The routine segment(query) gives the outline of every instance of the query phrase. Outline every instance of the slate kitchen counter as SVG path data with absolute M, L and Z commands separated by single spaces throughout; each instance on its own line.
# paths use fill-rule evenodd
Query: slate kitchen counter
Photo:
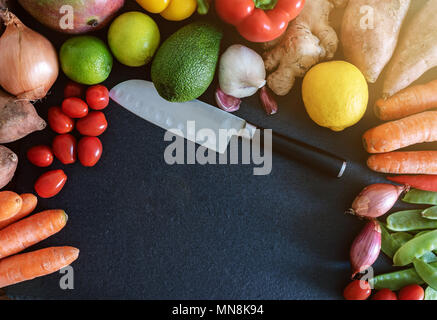
M 74 263 L 74 290 L 62 290 L 59 286 L 59 273 L 6 288 L 7 294 L 14 299 L 339 299 L 350 276 L 348 256 L 350 243 L 365 223 L 344 213 L 357 193 L 367 184 L 383 181 L 383 176 L 371 172 L 365 165 L 367 155 L 360 142 L 363 132 L 378 123 L 370 106 L 364 119 L 357 125 L 341 133 L 335 133 L 314 124 L 306 114 L 300 95 L 300 80 L 289 95 L 278 99 L 280 112 L 273 116 L 266 116 L 256 96 L 244 100 L 238 115 L 249 121 L 318 146 L 348 159 L 349 165 L 343 179 L 331 179 L 293 161 L 274 154 L 272 174 L 265 176 L 253 176 L 253 165 L 166 165 L 163 155 L 169 142 L 165 142 L 163 130 L 131 114 L 113 102 L 105 111 L 110 128 L 102 136 L 104 151 L 102 159 L 95 168 L 85 168 L 78 164 L 65 167 L 56 161 L 52 169 L 64 168 L 69 180 L 60 195 L 51 199 L 40 199 L 38 210 L 64 208 L 69 216 L 68 226 L 58 234 L 34 246 L 32 250 L 50 246 L 71 245 L 81 250 L 79 259 Z M 22 192 L 32 192 L 34 180 L 47 169 L 34 168 L 26 159 L 26 150 L 37 144 L 50 144 L 55 134 L 48 128 L 8 146 L 19 155 L 20 161 L 16 177 L 6 189 Z M 104 84 L 110 88 L 126 79 L 150 79 L 150 67 L 128 68 L 115 62 L 111 76 Z M 25 24 L 47 36 L 58 49 L 69 36 L 48 30 L 17 6 L 15 12 Z M 61 75 L 49 96 L 36 104 L 38 111 L 46 120 L 48 107 L 61 104 L 63 88 L 68 79 Z M 163 40 L 189 21 L 176 23 L 166 21 L 155 15 Z M 231 27 L 223 26 L 225 33 L 222 49 L 233 43 L 246 44 Z M 377 273 L 391 270 L 390 261 L 381 255 L 375 267 Z M 213 105 L 215 83 L 200 99 Z M 371 106 L 381 90 L 379 83 L 371 88 Z M 134 1 L 129 1 L 122 11 L 141 10 Z M 420 79 L 425 82 L 435 78 L 435 71 Z M 95 34 L 105 40 L 107 28 Z

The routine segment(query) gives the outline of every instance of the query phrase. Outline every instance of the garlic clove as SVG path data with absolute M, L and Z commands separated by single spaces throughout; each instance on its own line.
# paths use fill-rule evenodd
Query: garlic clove
M 267 114 L 270 115 L 276 114 L 278 110 L 278 105 L 274 98 L 270 93 L 266 87 L 264 86 L 260 91 L 260 96 L 261 102 Z
M 219 88 L 217 88 L 216 91 L 215 95 L 215 99 L 219 108 L 227 112 L 234 112 L 238 110 L 239 110 L 241 103 L 241 99 L 228 95 Z

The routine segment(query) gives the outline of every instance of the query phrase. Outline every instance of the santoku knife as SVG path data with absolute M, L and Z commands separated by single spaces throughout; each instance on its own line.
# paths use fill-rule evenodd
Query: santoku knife
M 181 103 L 173 103 L 162 98 L 156 90 L 152 82 L 141 80 L 129 80 L 116 85 L 110 92 L 110 97 L 123 107 L 138 116 L 162 128 L 176 133 L 187 139 L 201 144 L 209 149 L 222 153 L 226 151 L 230 139 L 225 143 L 212 142 L 208 140 L 200 142 L 196 140 L 196 135 L 187 131 L 187 123 L 193 121 L 196 128 L 201 129 L 207 128 L 216 134 L 216 137 L 220 137 L 220 130 L 235 130 L 236 133 L 245 132 L 244 137 L 253 139 L 256 127 L 245 120 L 198 100 Z M 305 164 L 338 178 L 344 174 L 347 163 L 344 159 L 315 147 L 288 137 L 273 132 L 272 141 L 272 149 L 276 152 L 295 159 Z M 265 140 L 261 136 L 261 141 Z

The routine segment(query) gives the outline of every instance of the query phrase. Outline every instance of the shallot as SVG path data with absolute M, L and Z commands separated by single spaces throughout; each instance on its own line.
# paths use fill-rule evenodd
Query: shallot
M 347 212 L 363 218 L 377 218 L 387 213 L 395 204 L 402 193 L 408 190 L 408 186 L 398 186 L 390 184 L 374 184 L 365 188 L 355 199 L 351 208 Z
M 360 273 L 371 267 L 378 257 L 381 249 L 381 228 L 379 224 L 376 220 L 370 220 L 363 229 L 358 235 L 355 239 L 351 247 L 350 252 L 350 259 L 352 267 L 353 273 L 352 278 L 354 278 L 356 274 Z

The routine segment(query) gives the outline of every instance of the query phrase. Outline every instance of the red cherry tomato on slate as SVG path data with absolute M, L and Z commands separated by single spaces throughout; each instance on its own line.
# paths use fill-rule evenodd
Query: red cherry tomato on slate
M 49 198 L 53 197 L 59 193 L 62 189 L 66 183 L 67 177 L 63 170 L 54 170 L 45 173 L 39 177 L 34 186 L 36 193 L 42 198 Z
M 392 291 L 388 289 L 382 289 L 372 296 L 371 300 L 398 300 L 396 294 Z
M 86 100 L 90 108 L 94 109 L 95 110 L 101 110 L 107 107 L 109 103 L 109 92 L 107 88 L 105 86 L 101 85 L 97 85 L 89 88 L 88 89 L 86 93 Z
M 54 138 L 52 145 L 53 152 L 57 159 L 62 163 L 66 165 L 75 163 L 77 159 L 77 142 L 75 137 L 70 134 L 65 134 L 63 135 L 59 135 Z
M 108 124 L 105 116 L 102 112 L 98 111 L 91 112 L 85 117 L 79 120 L 78 121 L 76 127 L 79 132 L 80 133 L 85 136 L 93 136 L 95 137 L 101 135 L 107 128 Z
M 88 106 L 84 101 L 79 98 L 73 97 L 64 100 L 62 104 L 62 111 L 68 116 L 72 118 L 81 118 L 85 117 L 88 113 Z
M 79 160 L 83 166 L 88 167 L 93 167 L 100 159 L 103 151 L 103 147 L 101 142 L 99 138 L 95 137 L 84 137 L 79 141 L 78 148 L 78 154 Z
M 69 81 L 65 87 L 64 90 L 64 98 L 76 97 L 81 98 L 84 96 L 85 90 L 85 86 L 82 85 L 72 81 Z
M 354 280 L 345 288 L 343 294 L 345 299 L 348 300 L 367 300 L 371 293 L 371 288 L 368 282 L 360 280 Z
M 63 113 L 60 107 L 51 107 L 48 111 L 48 120 L 49 124 L 53 131 L 54 131 L 59 134 L 63 134 L 68 133 L 72 131 L 74 127 L 74 120 L 72 119 L 68 116 Z
M 420 286 L 416 284 L 415 284 L 404 287 L 400 290 L 399 295 L 399 300 L 423 300 L 424 298 L 424 289 Z
M 49 146 L 39 145 L 41 146 L 36 146 L 29 149 L 27 153 L 27 157 L 30 162 L 36 166 L 41 167 L 46 167 L 50 166 L 53 162 L 54 159 L 52 151 Z

